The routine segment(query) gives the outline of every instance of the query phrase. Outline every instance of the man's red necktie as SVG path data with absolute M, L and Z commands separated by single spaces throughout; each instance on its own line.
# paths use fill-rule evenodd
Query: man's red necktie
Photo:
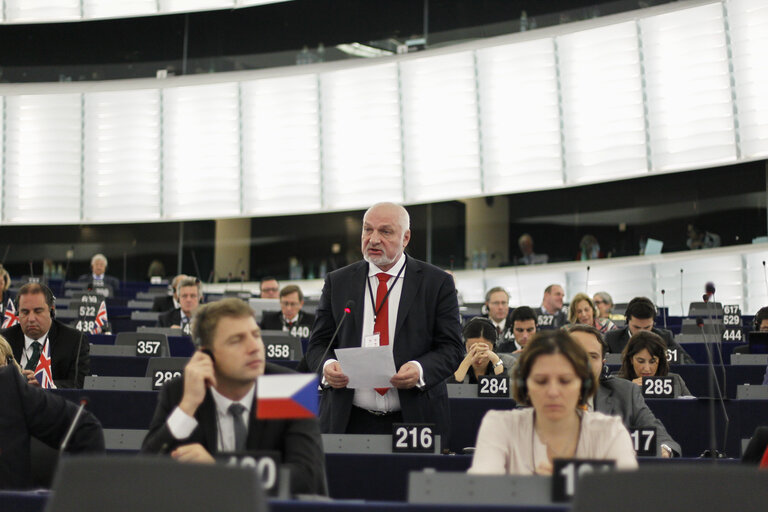
M 387 282 L 391 276 L 386 273 L 379 273 L 375 275 L 379 280 L 374 308 L 378 308 L 378 314 L 376 314 L 373 332 L 379 334 L 379 342 L 381 347 L 389 344 L 389 336 L 388 329 L 389 325 L 388 318 L 388 297 L 385 303 L 385 297 L 387 297 Z M 386 394 L 389 388 L 375 388 L 378 393 L 382 396 Z

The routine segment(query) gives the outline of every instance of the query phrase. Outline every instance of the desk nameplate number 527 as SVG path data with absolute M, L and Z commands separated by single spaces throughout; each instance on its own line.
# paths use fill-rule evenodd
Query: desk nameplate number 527
M 393 453 L 433 453 L 435 449 L 435 425 L 424 423 L 393 423 L 392 448 Z

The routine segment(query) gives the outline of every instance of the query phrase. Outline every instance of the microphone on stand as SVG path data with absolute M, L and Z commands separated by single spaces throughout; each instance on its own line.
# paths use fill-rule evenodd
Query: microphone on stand
M 347 301 L 343 310 L 343 315 L 337 326 L 337 327 L 319 360 L 318 364 L 313 373 L 318 373 L 324 362 L 324 359 L 336 338 L 339 331 L 342 325 L 351 312 L 351 309 L 355 306 L 355 301 L 351 299 Z
M 729 418 L 724 403 L 722 392 L 716 378 L 712 353 L 711 348 L 707 342 L 703 327 L 705 323 L 701 317 L 696 317 L 696 324 L 699 328 L 701 332 L 708 359 L 709 373 L 708 377 L 709 409 L 709 439 L 710 443 L 709 455 L 713 460 L 725 457 L 725 446 L 727 439 L 727 435 L 729 424 Z M 717 450 L 715 411 L 714 399 L 716 399 L 715 392 L 717 388 L 717 398 L 719 398 L 725 422 L 724 423 L 723 451 L 722 453 Z
M 82 414 L 85 407 L 88 403 L 88 398 L 82 397 L 79 402 L 79 406 L 76 413 L 64 438 L 61 444 L 59 450 L 62 454 L 66 449 L 68 445 L 70 439 L 73 433 Z
M 681 316 L 686 316 L 684 309 L 683 288 L 683 274 L 684 272 L 683 268 L 680 268 L 680 289 L 681 311 Z
M 762 263 L 764 275 L 764 279 L 766 287 L 766 292 L 768 295 L 768 273 L 766 270 L 766 261 L 764 260 L 763 259 Z
M 662 301 L 662 309 L 663 315 L 664 329 L 667 329 L 667 318 L 665 302 L 665 289 L 661 289 Z
M 589 284 L 589 278 L 590 268 L 589 264 L 586 268 L 586 277 L 585 292 L 588 296 L 589 294 L 588 290 Z

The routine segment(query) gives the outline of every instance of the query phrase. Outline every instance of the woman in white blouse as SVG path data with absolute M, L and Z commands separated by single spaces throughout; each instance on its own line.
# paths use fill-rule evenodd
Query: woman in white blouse
M 598 385 L 592 377 L 586 353 L 564 330 L 541 331 L 528 343 L 521 356 L 514 372 L 515 399 L 519 405 L 532 407 L 507 411 L 490 411 L 485 415 L 479 430 L 474 457 L 469 472 L 479 474 L 552 474 L 552 460 L 559 458 L 613 459 L 619 469 L 633 469 L 638 466 L 630 437 L 620 418 L 585 410 L 587 402 L 595 393 Z

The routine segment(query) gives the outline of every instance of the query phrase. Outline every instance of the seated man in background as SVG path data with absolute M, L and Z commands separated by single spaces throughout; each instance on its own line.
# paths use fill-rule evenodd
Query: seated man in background
M 474 317 L 464 326 L 462 334 L 467 353 L 452 377 L 448 379 L 447 383 L 462 383 L 477 384 L 480 376 L 487 375 L 499 375 L 506 372 L 509 377 L 516 358 L 508 354 L 503 354 L 494 352 L 496 335 L 495 327 L 491 321 L 482 317 Z
M 90 346 L 86 335 L 54 319 L 55 309 L 55 297 L 47 286 L 37 283 L 27 283 L 20 288 L 17 296 L 19 323 L 9 328 L 0 330 L 0 335 L 6 339 L 13 349 L 14 358 L 20 363 L 25 377 L 31 386 L 40 386 L 34 375 L 46 341 L 48 339 L 51 364 L 51 374 L 57 388 L 82 388 L 86 376 L 90 374 Z
M 59 448 L 75 417 L 78 407 L 64 398 L 37 387 L 27 385 L 13 356 L 9 356 L 10 348 L 5 340 L 0 338 L 0 425 L 0 489 L 25 489 L 34 485 L 31 467 L 30 438 L 34 437 L 55 449 Z M 98 420 L 88 411 L 83 411 L 65 449 L 69 453 L 103 453 L 105 449 L 102 427 Z
M 545 289 L 541 306 L 535 309 L 537 316 L 537 324 L 540 329 L 555 328 L 560 328 L 568 323 L 568 308 L 564 307 L 563 303 L 565 295 L 563 288 L 559 285 L 555 284 L 551 284 Z
M 530 234 L 525 233 L 519 237 L 518 242 L 519 248 L 522 255 L 521 263 L 525 265 L 544 264 L 548 262 L 548 254 L 536 254 L 534 251 L 534 241 Z
M 521 351 L 527 344 L 529 340 L 537 331 L 537 316 L 534 310 L 527 306 L 522 306 L 515 308 L 510 319 L 512 324 L 511 329 L 513 336 L 511 340 L 505 339 L 500 340 L 497 344 L 496 351 L 502 353 L 516 353 Z
M 628 304 L 625 314 L 626 324 L 624 328 L 612 330 L 604 334 L 609 353 L 621 353 L 632 335 L 643 330 L 650 331 L 660 336 L 666 342 L 667 348 L 678 351 L 678 360 L 683 364 L 694 364 L 693 358 L 675 341 L 671 331 L 655 327 L 656 308 L 652 301 L 645 297 L 635 297 Z
M 173 310 L 180 307 L 178 295 L 178 285 L 180 281 L 189 277 L 184 274 L 179 274 L 173 278 L 170 285 L 169 294 L 156 297 L 153 301 L 152 311 L 161 312 L 161 313 Z
M 307 419 L 263 420 L 256 419 L 256 383 L 262 375 L 289 374 L 294 371 L 265 362 L 265 349 L 253 311 L 248 304 L 238 298 L 227 298 L 201 307 L 196 313 L 192 328 L 193 337 L 200 349 L 190 359 L 182 376 L 166 382 L 159 394 L 158 405 L 142 447 L 144 453 L 168 453 L 181 462 L 212 463 L 218 452 L 242 452 L 247 450 L 278 451 L 282 457 L 282 464 L 290 469 L 291 493 L 325 494 L 325 479 L 324 458 L 318 422 L 316 418 Z
M 497 331 L 497 340 L 510 340 L 513 338 L 512 329 L 512 324 L 510 320 L 509 296 L 505 289 L 501 286 L 492 288 L 486 293 L 485 300 L 485 306 L 488 312 L 486 316 L 492 323 Z
M 187 277 L 179 282 L 178 289 L 178 294 L 180 307 L 162 314 L 158 318 L 157 326 L 161 327 L 180 328 L 185 335 L 190 335 L 190 325 L 192 316 L 198 308 L 203 297 L 202 284 L 198 278 Z
M 93 286 L 104 286 L 110 288 L 113 292 L 117 292 L 120 287 L 120 283 L 117 278 L 105 274 L 108 264 L 107 258 L 104 255 L 99 253 L 94 255 L 91 260 L 91 273 L 82 275 L 77 279 L 80 282 L 92 283 Z
M 262 330 L 279 330 L 287 332 L 293 336 L 301 338 L 309 338 L 311 329 L 315 319 L 314 315 L 309 313 L 305 313 L 302 309 L 304 305 L 304 296 L 299 286 L 295 285 L 287 285 L 280 292 L 279 296 L 281 311 L 279 312 L 264 311 L 259 325 Z
M 279 293 L 280 289 L 278 280 L 273 277 L 270 276 L 262 278 L 260 282 L 260 298 L 272 298 L 276 299 L 279 298 Z
M 656 428 L 661 457 L 668 458 L 682 455 L 680 445 L 671 438 L 661 421 L 657 419 L 645 402 L 639 386 L 628 380 L 607 375 L 604 369 L 607 347 L 600 332 L 592 326 L 577 324 L 568 328 L 569 333 L 584 349 L 587 353 L 594 377 L 600 383 L 596 394 L 588 403 L 588 410 L 594 410 L 605 414 L 620 416 L 627 429 L 637 429 L 651 427 Z

